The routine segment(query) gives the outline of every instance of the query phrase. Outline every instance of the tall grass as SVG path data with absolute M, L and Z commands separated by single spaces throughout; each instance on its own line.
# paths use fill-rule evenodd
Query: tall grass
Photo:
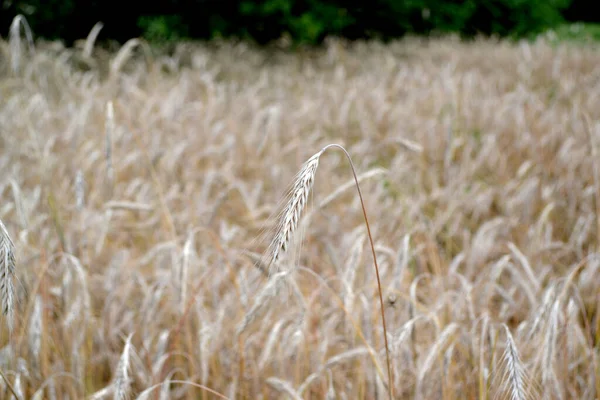
M 99 25 L 84 46 L 66 49 L 59 43 L 38 41 L 25 53 L 20 30 L 0 44 L 0 214 L 3 249 L 11 248 L 13 271 L 12 318 L 1 319 L 0 355 L 0 398 L 167 398 L 176 399 L 385 398 L 391 389 L 398 399 L 597 398 L 599 394 L 600 284 L 597 147 L 600 130 L 600 51 L 590 46 L 553 45 L 543 41 L 515 43 L 482 39 L 466 44 L 452 38 L 431 40 L 407 39 L 391 43 L 330 41 L 321 49 L 290 53 L 280 49 L 257 49 L 245 43 L 179 44 L 168 52 L 155 51 L 137 39 L 116 53 L 94 45 Z M 339 143 L 352 155 L 366 208 L 380 275 L 387 334 L 383 330 L 377 281 L 370 257 L 360 199 L 351 191 L 345 155 L 335 151 L 319 161 L 317 179 L 298 181 L 313 194 L 287 197 L 300 212 L 279 225 L 284 189 L 296 176 L 297 167 L 329 143 Z M 278 277 L 290 284 L 256 313 L 251 311 Z M 386 339 L 389 343 L 391 383 L 385 370 Z M 302 248 L 291 246 L 290 223 Z

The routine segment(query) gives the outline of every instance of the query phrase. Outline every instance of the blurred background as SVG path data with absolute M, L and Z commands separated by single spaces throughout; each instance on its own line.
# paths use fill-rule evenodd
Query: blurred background
M 389 0 L 356 1 L 334 0 L 165 0 L 158 2 L 143 1 L 87 0 L 0 0 L 0 34 L 6 36 L 11 22 L 18 13 L 24 16 L 37 36 L 49 39 L 62 39 L 68 47 L 76 40 L 85 38 L 93 25 L 100 21 L 105 25 L 98 39 L 100 44 L 113 40 L 121 43 L 133 37 L 142 37 L 155 42 L 165 42 L 188 39 L 234 38 L 249 39 L 262 45 L 286 37 L 285 43 L 298 44 L 320 44 L 328 35 L 352 39 L 375 38 L 383 40 L 400 37 L 407 34 L 438 34 L 457 33 L 464 37 L 472 37 L 480 34 L 507 37 L 529 37 L 553 28 L 559 35 L 600 36 L 600 31 L 595 24 L 600 22 L 600 13 L 593 2 L 582 0 Z

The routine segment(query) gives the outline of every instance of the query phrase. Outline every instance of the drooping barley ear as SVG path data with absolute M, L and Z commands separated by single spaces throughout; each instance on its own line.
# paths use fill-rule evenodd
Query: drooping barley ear
M 114 396 L 114 400 L 126 400 L 129 396 L 130 384 L 129 371 L 130 353 L 132 333 L 127 337 L 124 348 L 117 367 L 113 384 Z
M 121 69 L 125 63 L 130 57 L 136 47 L 140 47 L 144 53 L 145 59 L 148 66 L 150 65 L 151 57 L 151 51 L 150 47 L 147 42 L 141 39 L 134 38 L 127 41 L 121 48 L 118 52 L 115 57 L 112 61 L 110 65 L 110 73 L 112 78 L 116 77 Z
M 291 191 L 289 200 L 281 213 L 274 237 L 268 249 L 268 256 L 267 269 L 270 274 L 277 272 L 277 264 L 287 249 L 292 239 L 307 201 L 311 189 L 313 185 L 316 171 L 319 163 L 319 159 L 323 152 L 323 149 L 304 163 L 296 177 Z
M 25 18 L 19 14 L 13 20 L 10 27 L 9 37 L 11 52 L 11 65 L 13 73 L 17 73 L 20 67 L 21 55 L 21 46 L 20 27 L 22 26 L 28 43 L 30 52 L 33 53 L 34 48 L 32 32 Z
M 270 277 L 269 280 L 260 293 L 255 299 L 252 307 L 245 315 L 243 320 L 236 330 L 236 335 L 240 335 L 258 315 L 264 311 L 265 307 L 271 299 L 277 296 L 286 283 L 286 279 L 289 273 L 288 271 L 283 271 L 275 274 Z
M 423 394 L 423 386 L 425 382 L 425 378 L 433 366 L 438 357 L 449 345 L 459 327 L 457 323 L 452 323 L 445 327 L 428 353 L 427 356 L 419 369 L 417 379 L 417 386 L 416 390 L 417 398 L 422 398 Z
M 357 358 L 370 354 L 370 349 L 366 347 L 360 346 L 337 354 L 331 357 L 304 380 L 298 388 L 297 392 L 301 395 L 308 389 L 313 382 L 323 375 L 324 370 L 331 370 L 332 367 Z
M 388 379 L 388 391 L 390 400 L 393 399 L 393 384 L 384 308 L 383 296 L 381 286 L 378 263 L 365 205 L 353 161 L 345 148 L 337 144 L 331 144 L 324 147 L 305 162 L 296 177 L 287 203 L 280 216 L 274 238 L 267 249 L 267 269 L 269 273 L 278 272 L 277 263 L 288 248 L 298 225 L 300 217 L 306 205 L 310 191 L 313 185 L 320 158 L 325 151 L 333 147 L 340 149 L 346 157 L 350 165 L 360 201 L 372 253 L 378 288 L 387 365 Z M 247 326 L 248 321 L 243 321 L 242 326 Z
M 0 295 L 2 306 L 2 312 L 6 319 L 9 330 L 12 334 L 13 324 L 14 302 L 15 295 L 14 282 L 15 268 L 16 264 L 15 255 L 15 250 L 14 245 L 2 221 L 0 219 Z
M 103 27 L 103 22 L 97 22 L 93 27 L 89 33 L 86 39 L 84 47 L 83 54 L 85 58 L 91 58 L 95 42 L 99 34 Z

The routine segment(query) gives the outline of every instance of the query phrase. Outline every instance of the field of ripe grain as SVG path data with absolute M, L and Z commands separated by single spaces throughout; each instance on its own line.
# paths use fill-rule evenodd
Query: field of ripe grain
M 11 335 L 9 314 L 0 320 L 0 398 L 71 399 L 129 398 L 136 399 L 387 399 L 391 388 L 396 399 L 596 399 L 600 394 L 600 51 L 592 46 L 480 40 L 465 44 L 453 39 L 406 39 L 388 44 L 332 41 L 319 50 L 256 49 L 243 43 L 180 44 L 170 52 L 150 50 L 142 41 L 129 42 L 117 54 L 92 45 L 66 49 L 57 43 L 36 43 L 35 48 L 15 39 L 0 42 L 0 216 L 15 247 L 14 301 L 4 297 L 11 280 L 6 262 L 0 276 L 3 309 L 13 312 Z M 311 191 L 296 198 L 294 180 L 303 163 L 326 145 L 344 145 L 355 165 L 370 225 L 381 278 L 392 378 L 389 385 L 379 294 L 367 230 L 348 161 L 341 149 L 331 148 L 321 155 Z M 267 274 L 263 266 L 278 248 L 276 274 Z M 285 199 L 307 204 L 290 217 Z M 281 226 L 293 225 L 281 245 Z

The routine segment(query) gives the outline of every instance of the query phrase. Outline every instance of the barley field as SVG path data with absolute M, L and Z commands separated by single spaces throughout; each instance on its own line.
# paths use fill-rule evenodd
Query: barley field
M 136 38 L 115 51 L 94 46 L 94 35 L 69 49 L 57 42 L 29 41 L 16 27 L 11 37 L 0 41 L 0 221 L 0 295 L 4 314 L 0 321 L 0 398 L 41 399 L 431 399 L 598 399 L 600 395 L 600 85 L 600 49 L 592 45 L 552 44 L 542 38 L 534 42 L 409 38 L 389 43 L 328 41 L 322 49 L 290 51 L 277 47 L 259 49 L 241 42 L 182 43 L 159 52 Z M 332 143 L 344 147 L 354 163 L 374 244 L 373 251 L 349 161 L 340 146 L 320 150 Z M 389 353 L 386 347 L 373 253 L 378 263 Z

